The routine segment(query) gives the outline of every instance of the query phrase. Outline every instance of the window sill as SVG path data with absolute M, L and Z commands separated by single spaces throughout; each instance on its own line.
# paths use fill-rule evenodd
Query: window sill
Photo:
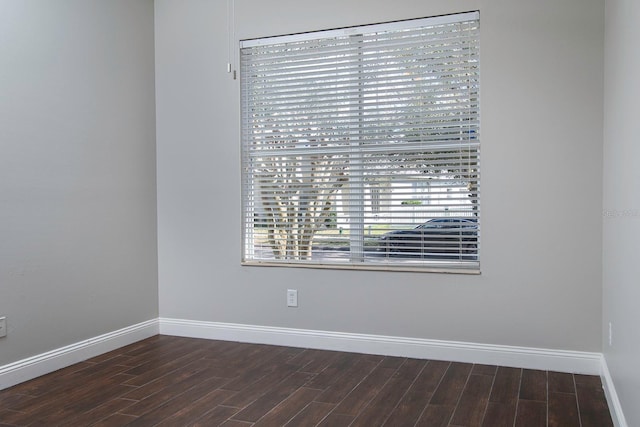
M 398 264 L 388 265 L 380 264 L 376 265 L 374 264 L 360 265 L 348 263 L 342 264 L 329 264 L 305 262 L 289 262 L 267 261 L 242 261 L 240 265 L 251 267 L 275 267 L 298 268 L 324 269 L 335 270 L 353 270 L 374 271 L 397 272 L 437 273 L 448 274 L 481 275 L 479 264 L 462 267 L 458 266 L 457 267 L 447 266 L 445 264 L 429 266 L 404 265 Z

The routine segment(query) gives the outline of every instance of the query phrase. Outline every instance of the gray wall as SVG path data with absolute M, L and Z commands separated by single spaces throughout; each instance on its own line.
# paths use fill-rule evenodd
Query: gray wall
M 602 351 L 601 306 L 603 71 L 604 6 L 601 0 L 530 1 L 496 0 L 401 0 L 349 1 L 236 0 L 234 40 L 479 9 L 481 13 L 482 117 L 482 272 L 481 276 L 246 267 L 240 267 L 240 186 L 238 82 L 225 72 L 229 46 L 226 2 L 156 0 L 156 66 L 160 316 L 213 321 L 587 351 Z M 299 290 L 299 309 L 286 309 L 284 292 L 289 286 Z
M 634 0 L 607 0 L 606 23 L 604 154 L 604 191 L 603 214 L 604 218 L 603 265 L 603 282 L 604 286 L 603 303 L 603 345 L 605 357 L 613 379 L 629 426 L 640 426 L 640 370 L 637 365 L 640 358 L 640 341 L 639 337 L 640 313 L 638 309 L 640 266 L 638 259 L 640 252 L 640 169 L 637 164 L 640 157 L 640 146 L 638 138 L 638 97 L 640 93 L 640 52 L 635 41 L 640 39 L 640 4 Z M 609 322 L 612 327 L 611 347 L 608 338 Z
M 7 315 L 9 336 L 0 340 L 0 366 L 11 362 L 150 319 L 158 316 L 156 234 L 153 0 L 88 1 L 84 0 L 0 0 L 0 315 Z

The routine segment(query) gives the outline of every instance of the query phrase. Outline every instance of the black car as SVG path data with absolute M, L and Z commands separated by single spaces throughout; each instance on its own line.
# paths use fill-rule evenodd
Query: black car
M 448 217 L 432 219 L 412 229 L 392 231 L 380 236 L 379 247 L 389 256 L 430 258 L 435 259 L 454 259 L 473 260 L 477 259 L 478 233 L 478 223 L 476 218 L 461 218 Z

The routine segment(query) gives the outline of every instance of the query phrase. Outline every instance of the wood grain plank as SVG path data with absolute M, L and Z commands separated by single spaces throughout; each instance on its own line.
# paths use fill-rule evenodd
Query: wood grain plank
M 549 392 L 548 413 L 548 427 L 580 427 L 580 423 L 577 406 L 576 395 L 572 393 Z
M 485 375 L 471 374 L 461 396 L 453 416 L 451 423 L 456 426 L 473 427 L 480 427 L 484 417 L 493 382 L 493 376 Z
M 513 427 L 516 411 L 516 402 L 512 403 L 507 403 L 493 402 L 489 401 L 487 407 L 487 408 L 482 425 L 484 427 Z
M 13 420 L 19 420 L 20 418 L 25 416 L 25 412 L 20 412 L 7 409 L 0 408 L 0 424 L 12 426 L 13 427 L 22 425 Z
M 126 366 L 132 368 L 134 367 L 133 358 L 129 356 L 121 354 L 114 354 L 109 357 L 102 355 L 103 360 L 98 362 L 91 359 L 86 361 L 86 363 L 95 364 L 102 364 L 103 366 L 108 365 L 119 365 Z
M 192 387 L 159 405 L 143 413 L 135 420 L 129 424 L 131 427 L 142 426 L 156 425 L 177 414 L 188 415 L 189 411 L 195 411 L 198 419 L 207 411 L 198 412 L 203 407 L 200 405 L 194 405 L 194 403 L 207 398 L 212 401 L 214 407 L 226 397 L 224 393 L 210 394 L 214 391 L 226 380 L 214 377 L 201 381 Z M 129 408 L 121 412 L 130 414 L 135 413 Z M 189 422 L 195 420 L 187 420 Z
M 480 375 L 484 375 L 495 376 L 496 373 L 499 366 L 493 365 L 474 364 L 471 374 Z
M 135 417 L 127 415 L 116 413 L 106 418 L 91 425 L 91 427 L 121 427 L 127 425 L 132 421 L 135 420 Z
M 450 362 L 436 361 L 428 361 L 425 367 L 387 419 L 384 425 L 394 426 L 414 425 L 427 405 L 441 380 L 449 367 Z
M 56 413 L 59 411 L 66 411 L 66 406 L 71 402 L 76 402 L 84 396 L 89 396 L 92 398 L 97 394 L 103 393 L 105 390 L 109 390 L 113 387 L 119 387 L 118 391 L 120 394 L 125 393 L 130 388 L 123 388 L 118 377 L 114 375 L 114 371 L 110 371 L 104 372 L 105 378 L 94 378 L 97 380 L 86 383 L 81 383 L 74 381 L 64 387 L 57 388 L 55 392 L 44 394 L 37 397 L 27 407 L 20 409 L 19 416 L 2 421 L 10 424 L 25 425 L 32 424 L 43 418 L 50 417 L 57 417 Z M 63 390 L 62 394 L 59 390 Z
M 237 408 L 225 406 L 217 406 L 207 413 L 202 417 L 193 423 L 193 427 L 207 427 L 216 426 L 220 425 L 231 417 L 240 410 Z
M 522 370 L 517 368 L 502 367 L 498 367 L 495 377 L 482 425 L 485 427 L 512 427 L 514 423 L 519 393 Z
M 455 407 L 466 383 L 472 367 L 470 363 L 451 363 L 441 382 L 436 389 L 430 402 L 430 405 L 452 405 Z
M 130 390 L 130 387 L 120 384 L 109 385 L 105 384 L 102 388 L 93 390 L 69 400 L 65 403 L 44 411 L 32 412 L 33 416 L 39 417 L 28 425 L 35 426 L 49 427 L 53 425 L 58 425 L 67 420 L 74 419 L 100 405 L 100 402 L 109 401 L 117 399 Z
M 210 377 L 225 378 L 229 381 L 233 378 L 227 378 L 225 372 L 220 376 L 221 372 L 216 362 L 209 359 L 199 359 L 173 371 L 166 373 L 158 373 L 159 376 L 155 379 L 147 378 L 148 382 L 141 386 L 135 388 L 125 395 L 124 398 L 135 400 L 142 400 L 168 387 L 172 387 L 174 383 L 180 382 L 190 377 L 206 375 Z M 127 385 L 131 382 L 127 380 Z
M 166 387 L 151 395 L 135 403 L 124 410 L 123 413 L 139 417 L 149 412 L 162 405 L 201 383 L 203 379 L 207 378 L 206 371 L 199 371 L 188 377 L 177 382 L 170 386 Z M 215 382 L 222 384 L 226 379 L 213 378 Z
M 317 373 L 321 372 L 332 363 L 340 353 L 339 352 L 322 350 L 307 349 L 291 359 L 287 363 L 295 366 L 300 370 L 304 372 Z
M 362 426 L 366 427 L 374 425 L 380 425 L 386 420 L 424 368 L 426 361 L 413 359 L 408 359 L 402 364 L 382 388 L 380 391 L 356 417 L 351 425 L 353 427 Z
M 100 420 L 107 418 L 112 415 L 119 412 L 134 403 L 134 401 L 117 398 L 115 399 L 109 400 L 102 404 L 98 405 L 94 408 L 75 417 L 71 417 L 63 421 L 69 425 L 82 426 L 89 425 Z
M 257 427 L 261 426 L 265 427 L 274 426 L 282 426 L 286 424 L 308 405 L 320 392 L 319 390 L 302 387 L 294 392 L 278 405 L 273 408 L 265 415 L 258 420 L 254 425 Z
M 329 351 L 322 351 L 319 355 L 307 364 L 300 369 L 302 372 L 319 373 L 323 371 L 335 361 L 339 355 L 339 352 Z
M 593 388 L 602 389 L 602 385 L 601 380 L 599 376 L 590 375 L 574 374 L 574 380 L 576 384 L 582 385 Z
M 518 402 L 516 419 L 514 426 L 517 427 L 547 427 L 547 407 L 546 402 L 526 400 L 519 400 Z
M 35 393 L 36 399 L 22 405 L 15 405 L 13 409 L 20 411 L 26 409 L 32 410 L 40 405 L 77 392 L 83 386 L 90 383 L 94 380 L 100 381 L 107 377 L 113 376 L 125 371 L 128 367 L 108 364 L 83 364 L 83 369 L 75 371 L 60 378 L 56 378 L 55 374 L 50 374 L 45 378 L 34 379 L 35 387 L 25 386 L 32 390 L 42 390 Z
M 15 393 L 8 391 L 4 394 L 0 394 L 0 408 L 7 409 L 12 409 L 16 405 L 21 405 L 28 408 L 29 404 L 28 402 L 33 400 L 36 397 L 28 395 L 19 393 Z
M 455 407 L 454 405 L 429 404 L 425 409 L 420 418 L 416 424 L 417 427 L 447 427 L 454 411 Z
M 547 372 L 545 371 L 524 369 L 522 373 L 519 399 L 543 402 L 547 402 Z
M 307 386 L 311 388 L 315 388 L 325 390 L 336 382 L 344 375 L 353 369 L 358 365 L 363 364 L 370 363 L 374 366 L 381 362 L 383 358 L 382 356 L 373 356 L 349 353 L 341 353 L 332 363 L 310 381 Z
M 296 372 L 272 388 L 269 393 L 263 395 L 250 405 L 232 417 L 233 420 L 251 422 L 255 422 L 266 414 L 301 387 L 313 376 L 308 373 Z
M 301 411 L 286 424 L 286 426 L 295 427 L 310 427 L 315 426 L 323 420 L 335 407 L 336 405 L 318 402 L 311 402 Z
M 355 417 L 349 415 L 330 413 L 317 427 L 346 427 L 350 425 L 354 418 Z
M 191 342 L 181 339 L 176 341 L 165 341 L 158 343 L 154 350 L 149 352 L 144 352 L 131 356 L 127 363 L 131 368 L 126 372 L 133 375 L 139 375 L 148 371 L 159 367 L 166 363 L 169 363 L 179 358 L 190 354 L 199 348 L 198 342 Z M 129 356 L 129 354 L 124 354 Z
M 579 412 L 583 427 L 613 427 L 612 418 L 607 403 L 604 391 L 598 383 L 594 384 L 584 383 L 576 384 L 576 388 L 578 400 Z
M 550 392 L 571 393 L 575 394 L 575 388 L 573 374 L 549 371 L 548 374 L 548 391 Z
M 144 354 L 149 355 L 155 352 L 159 352 L 169 347 L 174 349 L 176 345 L 180 345 L 185 340 L 180 340 L 181 337 L 157 335 L 129 345 L 116 350 L 117 353 L 133 357 L 140 356 Z
M 382 362 L 382 358 L 378 359 L 366 358 L 360 358 L 357 363 L 340 373 L 332 384 L 326 388 L 324 392 L 314 400 L 325 403 L 338 404 L 366 377 Z M 311 382 L 309 386 L 313 387 L 316 385 Z
M 505 367 L 499 367 L 497 371 L 490 397 L 490 402 L 502 403 L 507 404 L 511 403 L 516 404 L 519 397 L 520 387 L 521 383 L 522 369 Z
M 203 417 L 219 404 L 229 397 L 233 392 L 225 390 L 215 389 L 196 401 L 192 403 L 185 405 L 177 410 L 157 424 L 156 427 L 171 427 L 179 425 L 189 425 L 197 421 Z
M 357 416 L 362 409 L 378 394 L 389 378 L 394 374 L 404 361 L 402 358 L 390 357 L 386 357 L 383 361 L 352 390 L 338 405 L 333 412 L 340 414 L 352 416 Z
M 234 420 L 230 419 L 219 425 L 222 427 L 248 427 L 253 425 L 252 423 Z
M 124 384 L 140 387 L 160 377 L 183 368 L 193 362 L 202 358 L 204 353 L 202 349 L 193 348 L 189 353 L 185 354 L 176 353 L 174 358 L 167 360 L 156 361 L 133 368 L 124 372 L 126 374 L 135 376 Z
M 224 389 L 235 391 L 240 391 L 250 386 L 273 370 L 279 367 L 281 368 L 282 360 L 286 350 L 281 348 L 254 360 L 252 359 L 243 359 L 246 365 L 241 374 L 225 385 Z M 296 368 L 292 368 L 287 371 L 292 373 Z
M 11 393 L 22 394 L 32 396 L 37 396 L 50 392 L 61 385 L 62 381 L 71 381 L 79 376 L 85 376 L 87 371 L 79 374 L 77 373 L 91 367 L 95 368 L 96 364 L 81 362 L 26 382 L 16 385 L 9 389 L 1 392 L 2 394 Z
M 253 383 L 249 383 L 246 387 L 233 393 L 224 403 L 224 405 L 242 408 L 247 406 L 265 394 L 269 392 L 278 384 L 289 377 L 293 375 L 297 372 L 295 368 L 288 364 L 284 363 L 277 366 Z M 222 387 L 226 390 L 238 388 L 238 382 L 235 386 L 229 387 L 226 385 Z
M 428 405 L 416 425 L 421 426 L 446 426 L 448 425 L 455 410 L 457 403 L 466 384 L 473 365 L 465 363 L 456 363 L 450 363 L 450 365 L 433 395 Z

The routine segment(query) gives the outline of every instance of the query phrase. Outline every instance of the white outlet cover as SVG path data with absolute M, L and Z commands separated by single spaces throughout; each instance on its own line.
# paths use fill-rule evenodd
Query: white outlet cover
M 287 292 L 287 306 L 290 307 L 297 307 L 298 305 L 298 299 L 297 290 L 293 289 L 288 289 Z

